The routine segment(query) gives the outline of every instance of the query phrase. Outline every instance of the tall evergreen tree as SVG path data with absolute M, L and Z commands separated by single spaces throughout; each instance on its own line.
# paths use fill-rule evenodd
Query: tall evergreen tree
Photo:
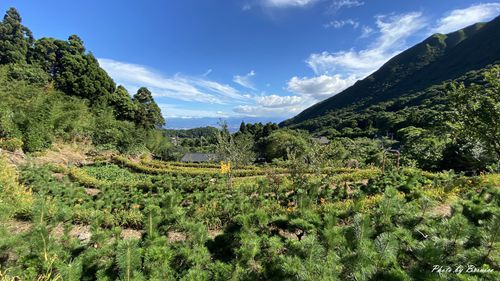
M 78 96 L 89 99 L 91 102 L 95 102 L 99 97 L 111 94 L 115 91 L 115 84 L 105 71 L 100 67 L 96 58 L 91 54 L 86 54 L 83 42 L 77 35 L 70 36 L 66 45 L 61 51 L 60 58 L 57 62 L 57 68 L 55 78 L 56 86 L 61 90 L 68 94 Z
M 137 104 L 137 110 L 135 118 L 137 124 L 142 126 L 146 128 L 151 128 L 160 127 L 164 125 L 165 121 L 161 113 L 161 110 L 154 100 L 150 91 L 145 87 L 141 87 L 133 97 L 134 102 Z
M 0 64 L 17 63 L 21 63 L 26 62 L 27 53 L 34 40 L 31 31 L 26 27 L 21 24 L 22 19 L 16 8 L 10 8 L 5 15 L 3 20 L 0 24 Z
M 28 58 L 28 62 L 32 64 L 37 65 L 53 77 L 57 74 L 57 63 L 61 56 L 61 52 L 67 43 L 65 41 L 52 38 L 40 38 L 42 39 L 36 40 L 33 47 L 29 53 Z
M 239 132 L 245 134 L 243 133 L 247 133 L 247 130 L 246 125 L 244 121 L 242 121 L 240 125 Z
M 111 105 L 115 110 L 116 119 L 133 121 L 135 116 L 135 112 L 137 111 L 137 103 L 133 102 L 127 90 L 121 85 L 119 85 L 114 93 L 111 94 L 107 100 L 107 104 Z

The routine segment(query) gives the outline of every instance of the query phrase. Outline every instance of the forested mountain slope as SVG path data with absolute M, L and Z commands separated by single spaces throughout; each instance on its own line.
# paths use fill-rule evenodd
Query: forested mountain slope
M 280 125 L 303 128 L 313 131 L 325 130 L 322 126 L 332 125 L 337 128 L 335 123 L 328 122 L 328 124 L 315 119 L 337 114 L 344 109 L 354 112 L 362 110 L 374 105 L 407 95 L 428 90 L 431 86 L 441 84 L 446 81 L 459 78 L 468 72 L 481 69 L 500 60 L 500 16 L 487 23 L 478 23 L 446 35 L 440 34 L 434 34 L 425 40 L 391 59 L 378 70 L 363 80 L 359 81 L 349 88 L 338 94 L 305 110 L 294 118 L 285 121 Z

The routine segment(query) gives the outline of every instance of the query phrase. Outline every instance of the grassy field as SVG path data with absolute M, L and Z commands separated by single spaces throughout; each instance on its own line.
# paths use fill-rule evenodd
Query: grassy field
M 128 159 L 119 155 L 84 166 L 38 165 L 28 164 L 16 167 L 0 159 L 0 280 L 158 280 L 499 280 L 499 191 L 500 179 L 498 174 L 468 177 L 447 173 L 431 173 L 413 169 L 381 172 L 377 169 L 292 169 L 249 166 L 235 169 L 231 182 L 215 164 L 192 164 Z M 465 267 L 461 274 L 445 271 L 449 267 L 454 269 Z M 468 267 L 474 267 L 474 272 L 465 272 Z

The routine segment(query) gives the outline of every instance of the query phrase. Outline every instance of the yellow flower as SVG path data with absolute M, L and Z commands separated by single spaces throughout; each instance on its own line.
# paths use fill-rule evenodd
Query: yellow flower
M 231 163 L 229 160 L 226 164 L 224 161 L 221 161 L 220 164 L 221 164 L 221 168 L 220 169 L 222 174 L 225 174 L 230 172 L 231 168 Z

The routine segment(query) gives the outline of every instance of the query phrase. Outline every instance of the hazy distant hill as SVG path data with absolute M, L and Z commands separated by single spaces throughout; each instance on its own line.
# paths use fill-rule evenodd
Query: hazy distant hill
M 165 128 L 170 129 L 189 129 L 210 126 L 214 127 L 218 127 L 221 120 L 227 122 L 229 130 L 233 132 L 238 130 L 242 121 L 246 123 L 264 123 L 272 122 L 277 123 L 284 119 L 277 118 L 255 117 L 227 117 L 221 118 L 213 117 L 191 118 L 174 118 L 170 117 L 172 118 L 167 118 Z

